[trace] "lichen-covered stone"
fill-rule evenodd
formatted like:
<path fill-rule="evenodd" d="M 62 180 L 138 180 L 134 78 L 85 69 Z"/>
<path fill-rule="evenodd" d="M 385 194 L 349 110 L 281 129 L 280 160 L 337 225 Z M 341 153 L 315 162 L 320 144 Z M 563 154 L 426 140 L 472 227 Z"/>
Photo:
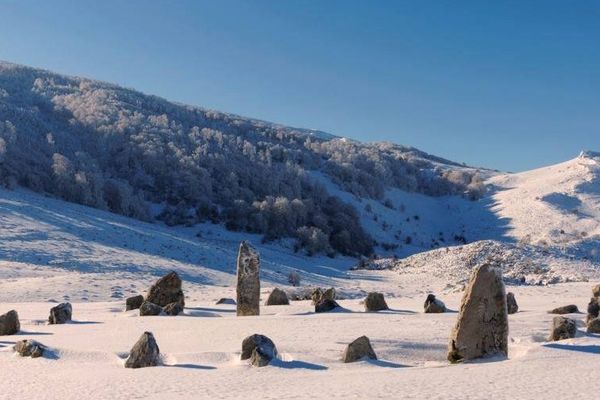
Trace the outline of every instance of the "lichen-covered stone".
<path fill-rule="evenodd" d="M 14 350 L 21 356 L 26 357 L 37 358 L 42 356 L 46 350 L 45 346 L 34 340 L 21 340 L 16 342 L 14 346 Z"/>
<path fill-rule="evenodd" d="M 234 299 L 228 298 L 219 298 L 221 299 L 217 300 L 215 304 L 219 305 L 221 304 L 225 304 L 236 305 L 236 301 Z"/>
<path fill-rule="evenodd" d="M 589 333 L 600 334 L 600 317 L 595 317 L 597 318 L 592 319 L 587 322 L 587 333 Z"/>
<path fill-rule="evenodd" d="M 325 299 L 334 300 L 336 299 L 336 293 L 335 288 L 332 287 L 325 290 L 318 288 L 314 289 L 314 290 L 311 295 L 312 304 L 315 305 L 321 301 Z"/>
<path fill-rule="evenodd" d="M 569 305 L 558 307 L 550 311 L 549 312 L 549 313 L 554 314 L 563 314 L 578 313 L 579 311 L 577 306 L 572 304 L 570 305 Z"/>
<path fill-rule="evenodd" d="M 315 311 L 316 313 L 320 313 L 332 311 L 337 308 L 340 307 L 338 303 L 334 300 L 330 299 L 323 299 L 315 305 Z"/>
<path fill-rule="evenodd" d="M 435 295 L 431 294 L 429 294 L 426 299 L 426 300 L 424 304 L 424 312 L 427 313 L 443 313 L 447 310 L 445 305 L 441 300 L 437 299 Z"/>
<path fill-rule="evenodd" d="M 507 308 L 508 314 L 513 314 L 518 312 L 518 305 L 515 298 L 514 294 L 512 292 L 508 292 L 506 298 L 507 296 L 506 302 L 507 300 Z"/>
<path fill-rule="evenodd" d="M 180 303 L 183 308 L 185 304 L 184 294 L 182 288 L 182 280 L 176 272 L 172 271 L 159 279 L 151 286 L 145 300 L 162 307 L 174 302 Z"/>
<path fill-rule="evenodd" d="M 287 294 L 282 290 L 278 288 L 274 288 L 272 292 L 270 293 L 266 303 L 267 306 L 278 305 L 289 305 L 289 300 Z"/>
<path fill-rule="evenodd" d="M 7 335 L 13 335 L 17 333 L 20 329 L 20 324 L 18 314 L 15 310 L 12 310 L 0 316 L 0 336 Z"/>
<path fill-rule="evenodd" d="M 63 324 L 69 321 L 71 321 L 72 317 L 72 305 L 69 303 L 62 303 L 52 308 L 51 307 L 49 318 L 49 324 Z"/>
<path fill-rule="evenodd" d="M 259 334 L 255 334 L 245 338 L 242 343 L 242 347 L 241 360 L 245 360 L 250 359 L 252 365 L 259 367 L 265 366 L 269 364 L 271 360 L 277 356 L 277 350 L 273 341 L 266 336 Z"/>
<path fill-rule="evenodd" d="M 160 351 L 152 332 L 144 332 L 142 335 L 132 348 L 128 357 L 125 363 L 125 368 L 140 368 L 156 366 L 160 365 Z"/>
<path fill-rule="evenodd" d="M 588 304 L 587 309 L 587 313 L 586 322 L 588 322 L 600 316 L 600 297 L 593 297 Z"/>
<path fill-rule="evenodd" d="M 503 283 L 501 271 L 489 264 L 484 264 L 474 270 L 464 294 L 461 305 L 457 322 L 451 334 L 448 352 L 448 361 L 456 362 L 494 355 L 508 356 L 508 319 L 505 288 Z"/>
<path fill-rule="evenodd" d="M 365 311 L 370 312 L 375 312 L 384 310 L 388 310 L 389 308 L 386 302 L 383 294 L 378 292 L 369 292 L 364 302 L 365 307 Z"/>
<path fill-rule="evenodd" d="M 551 341 L 555 341 L 567 339 L 575 337 L 577 331 L 576 324 L 575 320 L 561 316 L 553 317 L 552 326 L 552 330 L 549 339 Z"/>
<path fill-rule="evenodd" d="M 244 241 L 240 245 L 237 261 L 237 316 L 254 316 L 260 314 L 260 258 L 258 252 L 250 246 L 248 242 Z"/>
<path fill-rule="evenodd" d="M 142 316 L 154 316 L 159 315 L 163 313 L 163 308 L 153 303 L 148 301 L 144 301 L 140 307 L 139 310 L 139 315 Z"/>
<path fill-rule="evenodd" d="M 136 295 L 138 296 L 133 296 L 126 299 L 126 311 L 128 311 L 132 310 L 139 309 L 142 304 L 144 301 L 144 297 L 141 295 Z"/>
<path fill-rule="evenodd" d="M 163 310 L 164 314 L 171 316 L 176 316 L 182 313 L 184 310 L 183 306 L 181 306 L 181 304 L 177 302 L 173 302 L 163 307 Z"/>
<path fill-rule="evenodd" d="M 376 360 L 377 357 L 371 345 L 369 338 L 365 336 L 361 336 L 348 345 L 344 352 L 342 359 L 344 363 L 349 363 L 353 362 L 358 361 L 365 358 Z"/>

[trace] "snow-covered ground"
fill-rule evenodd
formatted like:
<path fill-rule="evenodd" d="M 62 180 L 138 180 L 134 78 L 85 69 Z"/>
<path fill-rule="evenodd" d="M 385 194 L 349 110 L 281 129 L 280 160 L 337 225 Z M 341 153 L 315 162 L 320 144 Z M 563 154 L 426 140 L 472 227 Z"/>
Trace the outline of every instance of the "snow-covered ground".
<path fill-rule="evenodd" d="M 547 343 L 552 316 L 546 310 L 573 302 L 584 312 L 594 284 L 600 282 L 597 253 L 600 215 L 599 156 L 590 152 L 565 163 L 520 174 L 499 174 L 489 178 L 490 192 L 476 203 L 456 197 L 434 198 L 397 191 L 388 192 L 393 207 L 335 192 L 335 184 L 325 182 L 331 192 L 357 204 L 365 225 L 378 241 L 402 244 L 395 252 L 412 258 L 376 261 L 395 268 L 380 270 L 350 270 L 358 261 L 350 258 L 307 257 L 293 252 L 288 242 L 262 244 L 260 236 L 228 232 L 220 226 L 207 224 L 190 228 L 174 228 L 145 223 L 45 197 L 23 190 L 0 190 L 0 314 L 15 308 L 21 317 L 21 333 L 0 338 L 0 398 L 95 399 L 170 398 L 174 399 L 225 398 L 340 398 L 487 399 L 544 398 L 557 393 L 589 397 L 595 395 L 600 336 L 584 334 L 584 314 L 573 314 L 581 329 L 576 339 Z M 510 318 L 509 359 L 456 365 L 446 363 L 446 345 L 457 312 L 431 315 L 421 313 L 426 294 L 437 293 L 451 310 L 459 308 L 462 286 L 474 265 L 489 258 L 501 263 L 521 310 Z M 343 312 L 315 315 L 309 301 L 292 302 L 290 306 L 262 307 L 260 317 L 236 317 L 233 305 L 214 305 L 217 298 L 234 296 L 235 259 L 240 240 L 249 240 L 261 253 L 262 300 L 275 285 L 290 290 L 286 277 L 291 270 L 300 272 L 303 287 L 334 286 L 342 296 Z M 136 311 L 124 312 L 124 297 L 144 292 L 155 279 L 171 269 L 181 273 L 187 300 L 185 314 L 177 317 L 139 317 Z M 139 370 L 123 369 L 123 356 L 145 330 L 154 332 L 164 358 L 164 366 Z M 238 359 L 243 338 L 257 332 L 273 338 L 280 352 L 280 359 L 264 369 L 252 368 Z M 379 361 L 344 364 L 339 360 L 346 344 L 363 334 L 370 337 Z M 43 359 L 20 358 L 11 351 L 15 340 L 36 339 L 52 349 Z M 74 322 L 66 325 L 46 325 L 49 308 L 61 301 L 73 302 Z M 360 301 L 368 291 L 383 291 L 392 310 L 380 313 L 364 313 Z M 444 248 L 456 235 L 464 235 L 472 244 Z M 442 247 L 425 253 L 413 254 L 427 247 Z"/>
<path fill-rule="evenodd" d="M 404 287 L 386 271 L 380 287 L 395 292 L 398 297 L 387 299 L 392 311 L 366 314 L 358 300 L 341 300 L 346 312 L 314 314 L 309 301 L 294 302 L 289 306 L 262 307 L 260 317 L 236 317 L 233 305 L 214 306 L 213 298 L 229 294 L 228 288 L 213 287 L 198 295 L 199 300 L 189 303 L 184 315 L 176 317 L 139 317 L 135 311 L 124 312 L 124 302 L 74 303 L 74 322 L 66 325 L 45 325 L 51 302 L 2 303 L 2 309 L 17 309 L 21 317 L 22 331 L 19 335 L 0 337 L 0 393 L 7 398 L 68 399 L 92 398 L 97 399 L 169 398 L 174 399 L 302 399 L 306 398 L 405 399 L 535 399 L 561 392 L 576 397 L 594 396 L 597 390 L 597 363 L 600 356 L 600 336 L 585 334 L 581 326 L 578 338 L 552 343 L 546 342 L 552 317 L 546 310 L 572 302 L 584 308 L 591 292 L 589 283 L 554 284 L 548 287 L 532 286 L 512 287 L 522 311 L 510 316 L 509 359 L 450 366 L 445 359 L 448 336 L 458 314 L 422 314 L 425 285 Z M 153 331 L 164 359 L 164 366 L 137 370 L 123 369 L 123 357 L 143 331 Z M 253 333 L 263 333 L 274 340 L 281 358 L 266 368 L 253 368 L 239 360 L 242 338 Z M 340 361 L 345 344 L 362 335 L 368 335 L 379 358 L 379 361 L 344 364 Z M 43 359 L 20 358 L 11 351 L 12 343 L 23 338 L 35 339 L 50 347 L 51 353 Z M 456 310 L 460 302 L 460 292 L 442 296 L 449 308 Z M 585 314 L 573 314 L 581 324 Z"/>

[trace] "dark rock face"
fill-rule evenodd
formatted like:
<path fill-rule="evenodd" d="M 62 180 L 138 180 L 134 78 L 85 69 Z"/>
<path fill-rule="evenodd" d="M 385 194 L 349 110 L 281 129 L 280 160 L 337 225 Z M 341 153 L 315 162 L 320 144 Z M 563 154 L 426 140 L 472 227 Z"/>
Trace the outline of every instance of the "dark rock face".
<path fill-rule="evenodd" d="M 252 316 L 260 314 L 260 258 L 258 252 L 254 249 L 245 241 L 240 244 L 237 262 L 237 316 Z"/>
<path fill-rule="evenodd" d="M 427 313 L 443 313 L 447 310 L 444 303 L 441 300 L 437 299 L 435 295 L 431 294 L 429 294 L 426 299 L 426 300 L 424 304 L 424 312 Z"/>
<path fill-rule="evenodd" d="M 152 285 L 147 295 L 145 300 L 162 307 L 174 302 L 180 303 L 183 308 L 185 306 L 184 295 L 182 289 L 182 281 L 176 272 L 172 271 L 156 281 L 154 285 Z"/>
<path fill-rule="evenodd" d="M 12 335 L 17 333 L 20 329 L 20 324 L 18 314 L 15 310 L 12 310 L 0 316 L 0 336 L 7 335 Z"/>
<path fill-rule="evenodd" d="M 552 331 L 549 338 L 550 341 L 555 341 L 567 339 L 575 337 L 577 331 L 576 324 L 575 320 L 560 316 L 556 316 L 558 317 L 554 317 L 552 324 Z"/>
<path fill-rule="evenodd" d="M 512 292 L 508 292 L 506 302 L 507 300 L 507 306 L 508 314 L 513 314 L 517 312 L 518 312 L 518 305 L 515 298 L 514 294 Z"/>
<path fill-rule="evenodd" d="M 269 364 L 271 360 L 277 356 L 277 350 L 272 340 L 264 335 L 254 334 L 244 339 L 242 343 L 242 347 L 241 360 L 245 360 L 250 359 L 252 365 L 259 367 L 265 366 Z"/>
<path fill-rule="evenodd" d="M 578 313 L 579 311 L 577 306 L 575 305 L 567 305 L 565 306 L 559 307 L 549 311 L 549 313 L 554 314 L 563 314 Z"/>
<path fill-rule="evenodd" d="M 229 298 L 220 298 L 215 304 L 219 305 L 220 304 L 228 304 L 235 305 L 236 303 L 237 302 L 233 299 Z"/>
<path fill-rule="evenodd" d="M 588 322 L 600 316 L 600 297 L 593 297 L 588 304 L 587 311 L 587 315 L 586 322 Z"/>
<path fill-rule="evenodd" d="M 286 293 L 282 290 L 278 288 L 274 288 L 272 292 L 270 294 L 267 300 L 266 304 L 267 306 L 278 305 L 289 305 L 289 300 Z"/>
<path fill-rule="evenodd" d="M 144 301 L 140 307 L 139 310 L 140 316 L 153 316 L 160 315 L 163 311 L 162 307 L 148 301 Z"/>
<path fill-rule="evenodd" d="M 49 324 L 63 324 L 71 320 L 72 316 L 72 307 L 70 303 L 61 303 L 50 310 L 49 320 Z"/>
<path fill-rule="evenodd" d="M 484 264 L 474 270 L 472 274 L 467 288 L 463 297 L 456 325 L 451 334 L 448 351 L 448 360 L 453 363 L 487 356 L 500 355 L 508 356 L 508 319 L 505 288 L 500 270 L 488 264 Z"/>
<path fill-rule="evenodd" d="M 160 365 L 160 353 L 159 348 L 153 335 L 151 332 L 144 332 L 142 335 L 132 348 L 128 357 L 125 363 L 125 368 L 140 368 L 156 366 Z"/>
<path fill-rule="evenodd" d="M 144 302 L 144 298 L 141 294 L 136 296 L 130 297 L 126 299 L 126 311 L 135 310 L 135 309 L 139 309 L 143 302 Z"/>
<path fill-rule="evenodd" d="M 29 357 L 34 358 L 41 357 L 46 349 L 43 345 L 34 340 L 20 340 L 14 345 L 14 349 L 20 356 L 25 357 Z"/>
<path fill-rule="evenodd" d="M 597 318 L 592 319 L 587 322 L 587 333 L 589 333 L 600 334 L 600 317 L 595 317 Z"/>
<path fill-rule="evenodd" d="M 361 359 L 366 358 L 376 360 L 377 357 L 371 345 L 369 338 L 365 336 L 361 336 L 348 345 L 344 353 L 342 358 L 344 363 L 349 363 L 361 360 Z"/>
<path fill-rule="evenodd" d="M 375 312 L 383 310 L 388 310 L 389 308 L 386 302 L 383 294 L 378 292 L 369 292 L 364 302 L 365 307 L 365 311 L 370 312 Z"/>
<path fill-rule="evenodd" d="M 323 299 L 315 305 L 315 312 L 318 313 L 328 312 L 333 310 L 336 308 L 340 307 L 338 303 L 334 300 L 330 299 Z"/>
<path fill-rule="evenodd" d="M 600 283 L 592 288 L 592 293 L 594 297 L 600 297 Z"/>
<path fill-rule="evenodd" d="M 163 312 L 167 315 L 172 316 L 176 316 L 183 312 L 184 308 L 181 304 L 177 302 L 173 302 L 163 307 Z"/>

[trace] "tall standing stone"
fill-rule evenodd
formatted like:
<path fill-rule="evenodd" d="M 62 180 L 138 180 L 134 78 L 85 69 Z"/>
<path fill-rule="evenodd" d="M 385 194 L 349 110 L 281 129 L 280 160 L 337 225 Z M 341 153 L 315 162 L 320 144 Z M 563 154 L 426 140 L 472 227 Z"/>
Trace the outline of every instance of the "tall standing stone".
<path fill-rule="evenodd" d="M 237 316 L 248 316 L 259 315 L 260 289 L 260 280 L 259 276 L 260 270 L 260 260 L 258 252 L 247 243 L 249 242 L 243 241 L 240 245 L 237 261 Z"/>
<path fill-rule="evenodd" d="M 451 334 L 448 352 L 448 360 L 453 363 L 487 356 L 500 355 L 508 356 L 508 319 L 505 288 L 500 270 L 488 264 L 484 264 L 474 270 L 472 274 L 467 288 L 463 297 L 457 322 Z"/>

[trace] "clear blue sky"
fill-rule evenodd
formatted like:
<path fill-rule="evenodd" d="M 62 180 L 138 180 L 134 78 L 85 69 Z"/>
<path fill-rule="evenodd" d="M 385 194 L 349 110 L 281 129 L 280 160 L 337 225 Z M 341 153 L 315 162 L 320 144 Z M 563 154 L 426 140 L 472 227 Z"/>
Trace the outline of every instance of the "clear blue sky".
<path fill-rule="evenodd" d="M 342 0 L 232 1 L 58 1 L 0 0 L 0 59 L 113 82 L 178 101 L 299 127 L 314 128 L 364 141 L 385 140 L 413 146 L 456 161 L 506 170 L 518 171 L 570 159 L 582 149 L 600 150 L 600 1 L 360 1 Z"/>

